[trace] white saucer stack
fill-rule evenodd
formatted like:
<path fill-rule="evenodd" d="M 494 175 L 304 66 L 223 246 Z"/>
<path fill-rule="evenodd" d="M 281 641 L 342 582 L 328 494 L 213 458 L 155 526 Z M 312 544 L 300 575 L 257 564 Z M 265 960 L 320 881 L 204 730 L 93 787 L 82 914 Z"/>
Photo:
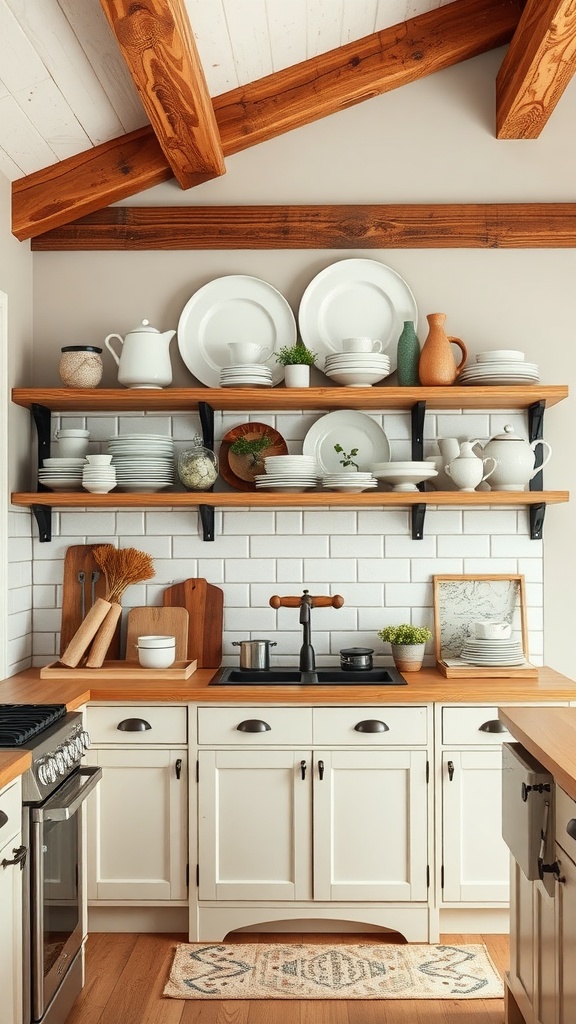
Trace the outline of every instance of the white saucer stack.
<path fill-rule="evenodd" d="M 378 482 L 370 472 L 356 471 L 358 472 L 346 472 L 326 474 L 322 478 L 322 485 L 325 490 L 331 490 L 346 493 L 360 493 L 363 491 L 376 488 L 378 486 Z"/>
<path fill-rule="evenodd" d="M 536 384 L 540 381 L 538 364 L 525 362 L 525 354 L 518 350 L 493 350 L 478 353 L 475 358 L 477 362 L 468 365 L 462 370 L 458 378 L 457 384 L 480 385 Z"/>
<path fill-rule="evenodd" d="M 371 386 L 388 376 L 390 372 L 390 360 L 387 355 L 373 352 L 340 352 L 326 356 L 324 369 L 324 373 L 338 384 L 351 387 L 360 387 Z"/>
<path fill-rule="evenodd" d="M 38 481 L 50 490 L 66 492 L 71 491 L 80 491 L 82 487 L 82 473 L 86 462 L 84 458 L 68 458 L 52 457 L 43 460 L 43 467 L 38 469 Z"/>
<path fill-rule="evenodd" d="M 174 450 L 174 442 L 170 436 L 150 434 L 124 434 L 109 438 L 108 451 L 112 458 L 112 463 L 116 470 L 117 485 L 120 491 L 144 493 L 162 490 L 172 485 L 175 479 Z"/>
<path fill-rule="evenodd" d="M 225 367 L 220 370 L 220 385 L 222 388 L 229 387 L 238 388 L 261 387 L 272 387 L 272 373 L 269 367 L 264 364 L 236 364 L 231 366 Z"/>
<path fill-rule="evenodd" d="M 265 473 L 255 476 L 256 488 L 283 491 L 301 492 L 315 488 L 318 480 L 318 468 L 316 459 L 310 456 L 298 455 L 283 455 L 264 458 Z"/>
<path fill-rule="evenodd" d="M 117 484 L 115 467 L 111 465 L 112 456 L 103 454 L 96 454 L 87 456 L 86 463 L 83 470 L 82 481 L 83 488 L 92 493 L 100 493 L 104 494 L 110 492 Z"/>
<path fill-rule="evenodd" d="M 526 660 L 523 651 L 522 642 L 511 639 L 485 639 L 467 638 L 462 646 L 461 659 L 466 662 L 481 667 L 502 667 L 523 665 Z"/>

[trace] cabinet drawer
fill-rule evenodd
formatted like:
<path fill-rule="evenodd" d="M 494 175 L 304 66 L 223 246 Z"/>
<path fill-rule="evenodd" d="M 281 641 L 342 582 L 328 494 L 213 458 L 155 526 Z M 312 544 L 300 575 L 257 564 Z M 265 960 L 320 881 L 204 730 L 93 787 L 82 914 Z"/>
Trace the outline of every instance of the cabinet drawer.
<path fill-rule="evenodd" d="M 466 707 L 442 708 L 442 740 L 443 744 L 457 745 L 461 744 L 490 745 L 498 744 L 510 740 L 511 736 L 507 728 L 502 732 L 490 730 L 503 727 L 499 721 L 497 705 L 492 707 Z"/>
<path fill-rule="evenodd" d="M 363 746 L 409 744 L 425 744 L 427 740 L 427 708 L 423 706 L 409 707 L 385 706 L 365 707 L 327 708 L 313 710 L 313 743 L 327 745 L 351 744 Z M 376 723 L 381 723 L 388 728 L 384 730 Z M 380 731 L 369 731 L 373 728 Z M 364 728 L 357 728 L 362 724 Z"/>
<path fill-rule="evenodd" d="M 198 708 L 198 740 L 199 744 L 270 745 L 285 744 L 310 745 L 312 741 L 312 714 L 310 708 L 248 707 L 244 706 L 227 708 Z M 253 723 L 264 723 L 270 728 L 259 731 Z M 238 729 L 242 723 L 248 723 L 244 729 Z"/>
<path fill-rule="evenodd" d="M 20 780 L 18 779 L 5 788 L 0 795 L 0 812 L 3 812 L 0 822 L 4 821 L 3 815 L 7 815 L 7 820 L 2 824 L 0 824 L 0 848 L 7 842 L 8 842 L 21 831 L 22 817 L 21 790 Z"/>
<path fill-rule="evenodd" d="M 88 707 L 86 716 L 87 730 L 93 744 L 112 743 L 117 745 L 174 744 L 187 744 L 187 707 L 172 707 L 153 705 L 136 705 L 128 706 L 120 705 L 103 707 Z M 121 723 L 129 723 L 132 719 L 146 722 L 150 727 L 141 729 L 119 728 Z"/>
<path fill-rule="evenodd" d="M 576 863 L 576 802 L 570 797 L 556 784 L 555 797 L 556 842 Z"/>

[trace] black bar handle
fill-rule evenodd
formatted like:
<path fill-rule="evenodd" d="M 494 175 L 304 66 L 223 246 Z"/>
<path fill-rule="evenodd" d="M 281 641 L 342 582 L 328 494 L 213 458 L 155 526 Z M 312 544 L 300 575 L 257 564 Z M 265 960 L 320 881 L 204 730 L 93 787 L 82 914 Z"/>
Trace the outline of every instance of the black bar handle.
<path fill-rule="evenodd" d="M 305 780 L 307 766 L 305 760 L 301 760 L 300 764 L 301 776 L 302 780 Z"/>
<path fill-rule="evenodd" d="M 450 760 L 447 763 L 447 765 L 449 781 L 453 780 L 455 768 L 454 767 L 454 762 Z"/>
<path fill-rule="evenodd" d="M 255 733 L 271 731 L 271 726 L 263 720 L 252 719 L 243 721 L 236 727 L 238 732 L 239 731 L 250 733 Z"/>
<path fill-rule="evenodd" d="M 385 722 L 378 720 L 362 720 L 354 726 L 355 731 L 366 733 L 380 733 L 389 731 L 389 727 Z"/>
<path fill-rule="evenodd" d="M 25 846 L 21 846 L 13 849 L 14 859 L 3 859 L 1 863 L 2 869 L 12 865 L 19 865 L 21 870 L 23 870 L 27 854 L 27 849 Z"/>
<path fill-rule="evenodd" d="M 319 760 L 318 763 L 318 769 L 319 777 L 320 781 L 322 781 L 324 776 L 324 764 L 323 760 Z"/>
<path fill-rule="evenodd" d="M 121 731 L 132 732 L 151 730 L 152 726 L 146 720 L 139 718 L 130 718 L 121 721 L 117 726 L 117 730 Z"/>
<path fill-rule="evenodd" d="M 503 733 L 508 731 L 504 724 L 499 719 L 495 719 L 491 720 L 488 720 L 479 727 L 479 731 L 495 734 L 498 733 Z"/>
<path fill-rule="evenodd" d="M 177 780 L 180 780 L 182 772 L 182 759 L 178 758 L 175 763 L 175 772 Z"/>

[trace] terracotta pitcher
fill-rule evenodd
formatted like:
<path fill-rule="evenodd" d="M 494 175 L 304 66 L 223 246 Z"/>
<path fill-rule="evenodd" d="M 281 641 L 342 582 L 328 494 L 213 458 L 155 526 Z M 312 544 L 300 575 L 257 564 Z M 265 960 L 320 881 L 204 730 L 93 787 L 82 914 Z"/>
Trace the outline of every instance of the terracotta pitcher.
<path fill-rule="evenodd" d="M 467 359 L 467 348 L 461 339 L 447 335 L 443 329 L 447 314 L 439 313 L 428 314 L 429 331 L 420 356 L 418 368 L 421 386 L 448 386 L 454 384 Z M 456 364 L 450 345 L 455 344 L 461 349 L 462 355 L 460 363 Z"/>

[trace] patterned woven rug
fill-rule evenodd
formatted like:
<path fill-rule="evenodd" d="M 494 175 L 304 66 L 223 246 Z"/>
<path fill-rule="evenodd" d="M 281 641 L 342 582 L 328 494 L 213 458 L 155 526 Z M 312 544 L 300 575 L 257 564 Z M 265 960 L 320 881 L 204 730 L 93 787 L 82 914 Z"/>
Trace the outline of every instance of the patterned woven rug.
<path fill-rule="evenodd" d="M 178 944 L 164 995 L 179 999 L 441 999 L 503 998 L 503 984 L 489 957 L 484 945 L 371 944 L 337 945 L 264 943 L 230 944 Z"/>

